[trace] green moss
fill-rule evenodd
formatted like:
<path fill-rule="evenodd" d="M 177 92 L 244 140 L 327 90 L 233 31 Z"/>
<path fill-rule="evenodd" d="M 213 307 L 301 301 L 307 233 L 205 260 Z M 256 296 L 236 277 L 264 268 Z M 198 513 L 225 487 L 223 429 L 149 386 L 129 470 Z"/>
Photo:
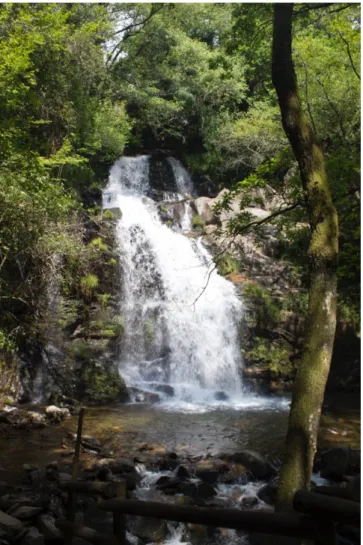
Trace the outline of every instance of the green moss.
<path fill-rule="evenodd" d="M 197 213 L 195 216 L 194 214 L 192 221 L 192 225 L 193 229 L 201 231 L 204 229 L 205 223 Z"/>
<path fill-rule="evenodd" d="M 291 360 L 292 350 L 289 344 L 282 341 L 271 341 L 265 338 L 255 337 L 252 342 L 252 347 L 248 350 L 243 350 L 244 357 L 251 363 L 270 370 L 273 373 L 277 375 L 290 375 L 293 370 L 293 365 Z"/>
<path fill-rule="evenodd" d="M 72 341 L 69 345 L 67 350 L 70 356 L 82 360 L 88 360 L 92 358 L 93 354 L 93 347 L 90 346 L 88 342 L 81 338 L 79 338 Z"/>
<path fill-rule="evenodd" d="M 120 376 L 117 370 L 98 367 L 92 365 L 86 367 L 83 371 L 81 379 L 81 383 L 83 391 L 83 397 L 95 403 L 108 403 L 126 401 L 128 397 L 124 381 Z"/>
<path fill-rule="evenodd" d="M 80 284 L 81 290 L 84 296 L 87 297 L 91 297 L 94 291 L 98 286 L 99 284 L 99 280 L 97 276 L 91 273 L 82 277 L 80 280 Z"/>
<path fill-rule="evenodd" d="M 217 266 L 218 273 L 223 276 L 233 273 L 237 273 L 240 269 L 240 265 L 237 259 L 236 259 L 231 255 L 229 253 L 225 253 L 214 260 Z"/>
<path fill-rule="evenodd" d="M 113 218 L 113 214 L 111 210 L 104 210 L 102 218 L 106 220 L 112 220 Z"/>
<path fill-rule="evenodd" d="M 108 251 L 108 247 L 107 244 L 105 244 L 101 237 L 97 237 L 93 239 L 92 240 L 89 244 L 90 247 L 93 247 L 100 251 Z"/>
<path fill-rule="evenodd" d="M 173 222 L 171 219 L 166 221 L 166 225 L 169 227 L 172 227 L 173 226 Z"/>
<path fill-rule="evenodd" d="M 278 324 L 282 307 L 281 302 L 276 300 L 272 297 L 267 289 L 257 284 L 250 283 L 252 284 L 246 284 L 244 288 L 244 295 L 245 299 L 249 299 L 252 301 L 253 305 L 252 311 L 250 311 L 250 319 L 261 327 L 272 327 Z"/>
<path fill-rule="evenodd" d="M 160 206 L 160 211 L 164 213 L 167 213 L 167 208 L 164 206 Z"/>

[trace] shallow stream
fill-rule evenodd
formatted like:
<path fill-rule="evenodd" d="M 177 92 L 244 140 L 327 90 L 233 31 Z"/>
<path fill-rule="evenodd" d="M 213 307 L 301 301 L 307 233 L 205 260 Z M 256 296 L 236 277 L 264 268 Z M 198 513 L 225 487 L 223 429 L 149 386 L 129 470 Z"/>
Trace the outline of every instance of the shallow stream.
<path fill-rule="evenodd" d="M 112 451 L 114 456 L 122 456 L 131 457 L 138 454 L 144 448 L 153 449 L 153 452 L 174 451 L 181 455 L 201 456 L 206 454 L 215 455 L 222 452 L 230 452 L 250 448 L 273 459 L 280 458 L 283 452 L 288 419 L 289 401 L 288 397 L 258 397 L 245 400 L 244 406 L 232 408 L 222 404 L 207 408 L 202 406 L 191 406 L 177 407 L 165 404 L 129 404 L 125 405 L 87 408 L 84 423 L 84 433 L 95 437 L 100 440 L 105 450 Z M 71 460 L 63 456 L 62 440 L 68 431 L 77 431 L 77 416 L 73 416 L 60 426 L 46 428 L 42 430 L 14 429 L 4 425 L 1 429 L 0 467 L 6 470 L 6 479 L 15 479 L 21 475 L 23 464 L 37 464 L 41 466 L 55 459 L 65 462 Z M 360 448 L 360 425 L 359 396 L 350 395 L 346 396 L 335 396 L 326 406 L 321 421 L 319 440 L 320 447 L 342 444 L 355 448 Z"/>

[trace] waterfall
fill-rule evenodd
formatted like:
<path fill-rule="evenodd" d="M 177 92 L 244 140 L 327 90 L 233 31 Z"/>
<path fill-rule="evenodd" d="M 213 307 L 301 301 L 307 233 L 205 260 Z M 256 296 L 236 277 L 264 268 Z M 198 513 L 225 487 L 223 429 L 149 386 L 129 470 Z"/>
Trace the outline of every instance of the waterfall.
<path fill-rule="evenodd" d="M 116 227 L 122 273 L 121 312 L 124 318 L 124 330 L 119 361 L 120 371 L 129 386 L 136 386 L 144 389 L 162 391 L 165 384 L 173 386 L 175 399 L 187 402 L 208 402 L 218 399 L 240 399 L 242 391 L 240 375 L 241 359 L 238 337 L 238 325 L 242 312 L 242 304 L 232 283 L 222 277 L 215 271 L 212 256 L 199 238 L 189 238 L 182 232 L 190 229 L 190 205 L 186 203 L 185 212 L 180 229 L 167 227 L 160 219 L 157 203 L 147 196 L 150 192 L 149 181 L 149 156 L 123 157 L 113 165 L 103 197 L 103 208 L 120 208 L 122 213 Z M 182 193 L 193 193 L 192 180 L 180 163 L 170 159 L 178 189 Z"/>

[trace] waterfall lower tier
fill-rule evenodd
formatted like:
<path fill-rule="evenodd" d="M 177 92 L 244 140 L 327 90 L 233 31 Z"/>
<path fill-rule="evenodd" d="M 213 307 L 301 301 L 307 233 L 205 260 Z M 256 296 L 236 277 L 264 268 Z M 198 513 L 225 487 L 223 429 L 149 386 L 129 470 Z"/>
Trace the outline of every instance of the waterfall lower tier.
<path fill-rule="evenodd" d="M 167 392 L 165 385 L 171 385 L 174 392 L 174 398 L 186 402 L 211 402 L 226 399 L 241 399 L 242 389 L 240 376 L 241 358 L 238 340 L 238 324 L 242 314 L 242 304 L 235 291 L 234 286 L 215 271 L 212 257 L 199 239 L 188 238 L 183 232 L 189 222 L 186 216 L 179 231 L 170 228 L 161 221 L 156 203 L 150 198 L 149 169 L 149 157 L 121 158 L 111 169 L 109 183 L 104 194 L 104 207 L 120 207 L 122 215 L 117 224 L 117 234 L 122 272 L 121 312 L 124 317 L 124 331 L 120 353 L 120 371 L 128 385 Z M 173 167 L 178 168 L 175 180 L 180 192 L 190 187 L 190 177 L 183 177 L 182 166 L 171 161 Z"/>

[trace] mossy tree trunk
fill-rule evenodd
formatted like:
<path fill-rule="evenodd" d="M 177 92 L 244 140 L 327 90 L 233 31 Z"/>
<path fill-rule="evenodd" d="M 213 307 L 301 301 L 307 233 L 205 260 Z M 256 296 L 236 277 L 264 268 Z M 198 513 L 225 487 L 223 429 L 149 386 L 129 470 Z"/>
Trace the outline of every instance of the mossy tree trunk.
<path fill-rule="evenodd" d="M 311 235 L 308 252 L 309 282 L 309 299 L 306 334 L 302 356 L 297 372 L 291 407 L 286 444 L 285 457 L 281 471 L 277 505 L 277 509 L 290 509 L 293 495 L 297 489 L 309 489 L 316 446 L 322 403 L 331 360 L 336 324 L 336 312 L 337 280 L 336 273 L 338 250 L 338 223 L 337 214 L 333 204 L 326 174 L 324 157 L 321 146 L 303 111 L 298 92 L 297 80 L 292 59 L 292 24 L 293 4 L 274 4 L 274 20 L 272 58 L 272 73 L 273 83 L 277 93 L 284 129 L 289 140 L 299 166 L 310 223 Z"/>

